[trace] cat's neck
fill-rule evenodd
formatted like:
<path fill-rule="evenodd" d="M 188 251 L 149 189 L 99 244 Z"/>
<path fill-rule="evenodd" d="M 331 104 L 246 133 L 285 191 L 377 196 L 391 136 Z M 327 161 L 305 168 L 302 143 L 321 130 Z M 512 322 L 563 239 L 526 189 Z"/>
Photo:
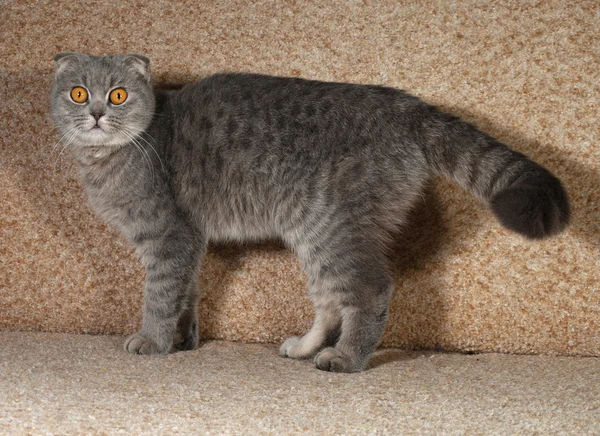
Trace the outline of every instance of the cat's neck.
<path fill-rule="evenodd" d="M 90 200 L 95 201 L 100 197 L 108 199 L 118 192 L 118 187 L 129 185 L 124 180 L 136 172 L 134 162 L 132 158 L 133 154 L 133 147 L 125 145 L 119 148 L 102 146 L 90 146 L 80 149 L 76 154 L 76 160 L 78 164 L 80 176 L 89 196 Z"/>
<path fill-rule="evenodd" d="M 127 145 L 112 146 L 100 145 L 87 145 L 75 148 L 74 151 L 75 158 L 80 165 L 84 167 L 90 167 L 97 166 L 112 159 L 115 155 L 120 154 Z"/>

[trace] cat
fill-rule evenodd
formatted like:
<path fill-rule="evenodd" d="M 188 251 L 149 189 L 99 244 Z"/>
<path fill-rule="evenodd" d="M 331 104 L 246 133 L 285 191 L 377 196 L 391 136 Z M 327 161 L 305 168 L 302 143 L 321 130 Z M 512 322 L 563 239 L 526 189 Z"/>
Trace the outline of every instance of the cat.
<path fill-rule="evenodd" d="M 177 90 L 152 89 L 149 58 L 130 53 L 101 57 L 75 53 L 60 53 L 55 57 L 56 69 L 51 98 L 52 117 L 66 147 L 72 151 L 93 210 L 130 240 L 146 269 L 142 329 L 126 339 L 124 347 L 129 353 L 164 354 L 174 349 L 189 350 L 198 347 L 198 265 L 210 241 L 256 241 L 278 238 L 297 254 L 306 273 L 316 316 L 312 327 L 304 336 L 289 338 L 281 346 L 280 355 L 297 359 L 313 358 L 317 369 L 336 372 L 356 372 L 364 370 L 384 331 L 393 284 L 385 255 L 394 233 L 406 222 L 408 212 L 419 200 L 428 181 L 436 174 L 447 177 L 488 205 L 503 226 L 533 240 L 557 234 L 568 224 L 570 213 L 568 197 L 559 180 L 546 169 L 460 119 L 440 111 L 411 94 L 389 87 L 324 82 L 242 73 L 215 74 Z"/>

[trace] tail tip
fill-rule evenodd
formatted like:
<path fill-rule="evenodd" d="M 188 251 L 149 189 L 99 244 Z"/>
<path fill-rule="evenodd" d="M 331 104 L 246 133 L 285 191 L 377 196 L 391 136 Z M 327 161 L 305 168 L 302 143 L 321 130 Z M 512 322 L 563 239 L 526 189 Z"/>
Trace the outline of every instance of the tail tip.
<path fill-rule="evenodd" d="M 570 217 L 570 209 L 568 197 L 559 180 L 545 170 L 543 175 L 538 174 L 533 180 L 525 180 L 510 187 L 496 194 L 491 200 L 490 207 L 502 225 L 509 229 L 530 239 L 543 239 L 557 234 L 563 231 L 569 223 Z"/>

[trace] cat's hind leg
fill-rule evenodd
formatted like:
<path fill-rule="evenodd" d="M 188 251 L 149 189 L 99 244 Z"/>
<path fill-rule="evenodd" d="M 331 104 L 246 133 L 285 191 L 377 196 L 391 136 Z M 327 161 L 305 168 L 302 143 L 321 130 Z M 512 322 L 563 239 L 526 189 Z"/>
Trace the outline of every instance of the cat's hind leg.
<path fill-rule="evenodd" d="M 296 247 L 296 251 L 303 264 L 309 280 L 309 290 L 315 306 L 315 321 L 309 332 L 301 338 L 290 338 L 283 343 L 279 351 L 282 356 L 300 359 L 314 357 L 315 364 L 319 369 L 336 372 L 355 372 L 364 370 L 369 359 L 382 337 L 386 322 L 389 302 L 393 289 L 393 283 L 388 271 L 388 261 L 384 248 L 386 243 L 379 243 L 377 239 L 384 241 L 385 235 L 380 229 L 369 227 L 363 230 L 355 224 L 343 225 L 326 229 L 315 246 L 300 245 Z"/>
<path fill-rule="evenodd" d="M 346 234 L 328 242 L 328 247 L 322 247 L 319 275 L 320 280 L 330 285 L 321 289 L 322 297 L 337 305 L 336 309 L 341 321 L 338 339 L 334 346 L 321 349 L 313 359 L 318 369 L 335 372 L 357 372 L 365 369 L 371 355 L 381 340 L 386 324 L 389 303 L 393 290 L 393 281 L 389 273 L 387 256 L 385 255 L 384 244 L 379 243 L 372 237 L 378 234 L 373 231 L 363 233 L 355 228 Z"/>
<path fill-rule="evenodd" d="M 325 346 L 332 345 L 336 342 L 338 336 L 341 323 L 340 315 L 337 306 L 323 299 L 315 301 L 315 319 L 312 327 L 303 337 L 291 337 L 284 341 L 280 349 L 280 355 L 284 357 L 289 357 L 295 359 L 310 359 L 314 357 L 319 350 Z"/>
<path fill-rule="evenodd" d="M 392 281 L 386 271 L 378 265 L 373 265 L 373 270 L 366 272 L 364 278 L 356 277 L 355 281 L 344 290 L 340 296 L 341 330 L 339 338 L 335 346 L 322 349 L 315 357 L 314 361 L 317 368 L 322 370 L 336 372 L 358 372 L 365 369 L 371 356 L 381 339 L 385 328 L 388 312 L 388 305 L 393 289 Z M 380 269 L 379 275 L 372 273 Z"/>

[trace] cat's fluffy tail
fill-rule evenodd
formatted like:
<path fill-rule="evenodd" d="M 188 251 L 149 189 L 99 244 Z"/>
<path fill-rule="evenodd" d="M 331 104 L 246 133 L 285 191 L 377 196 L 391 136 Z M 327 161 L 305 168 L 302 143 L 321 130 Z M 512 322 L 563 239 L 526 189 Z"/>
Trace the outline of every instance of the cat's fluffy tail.
<path fill-rule="evenodd" d="M 532 239 L 541 239 L 561 232 L 569 222 L 570 212 L 568 197 L 560 181 L 545 168 L 467 123 L 450 115 L 438 113 L 426 123 L 434 123 L 425 128 L 426 143 L 425 148 L 427 160 L 434 171 L 452 179 L 488 204 L 498 219 L 506 228 Z"/>

